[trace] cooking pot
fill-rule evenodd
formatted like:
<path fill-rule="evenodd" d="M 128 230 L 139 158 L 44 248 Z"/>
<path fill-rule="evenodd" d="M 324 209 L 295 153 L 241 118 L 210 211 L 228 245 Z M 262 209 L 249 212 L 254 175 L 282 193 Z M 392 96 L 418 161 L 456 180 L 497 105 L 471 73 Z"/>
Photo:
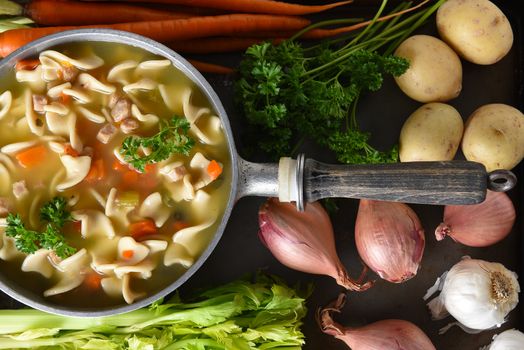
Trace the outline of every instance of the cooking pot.
<path fill-rule="evenodd" d="M 200 88 L 221 120 L 227 138 L 232 167 L 231 188 L 224 214 L 209 245 L 193 265 L 180 277 L 163 289 L 130 305 L 125 304 L 100 308 L 86 308 L 65 306 L 50 302 L 40 295 L 24 288 L 4 277 L 0 270 L 0 289 L 15 299 L 31 307 L 56 314 L 85 317 L 111 315 L 131 311 L 145 306 L 177 289 L 198 270 L 219 242 L 235 202 L 243 196 L 267 196 L 278 197 L 282 201 L 294 201 L 298 210 L 303 210 L 304 203 L 330 197 L 363 198 L 426 204 L 472 204 L 484 201 L 487 188 L 499 191 L 507 191 L 515 185 L 517 179 L 511 172 L 503 170 L 487 173 L 483 165 L 468 161 L 424 162 L 366 165 L 328 165 L 299 155 L 297 159 L 282 158 L 278 164 L 255 164 L 240 158 L 235 149 L 232 133 L 226 112 L 217 95 L 202 75 L 182 57 L 168 48 L 148 38 L 125 32 L 102 29 L 85 29 L 62 32 L 39 39 L 19 49 L 0 62 L 0 77 L 13 69 L 17 61 L 36 56 L 42 51 L 61 44 L 84 41 L 117 43 L 137 47 L 168 59 Z"/>

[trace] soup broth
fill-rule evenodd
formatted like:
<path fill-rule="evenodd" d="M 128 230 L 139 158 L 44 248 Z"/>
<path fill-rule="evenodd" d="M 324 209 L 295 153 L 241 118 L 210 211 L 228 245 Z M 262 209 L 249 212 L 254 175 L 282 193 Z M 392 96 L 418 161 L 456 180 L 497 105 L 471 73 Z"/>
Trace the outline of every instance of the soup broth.
<path fill-rule="evenodd" d="M 43 52 L 33 61 L 23 61 L 0 84 L 0 269 L 8 278 L 58 304 L 89 308 L 135 302 L 171 284 L 195 262 L 209 243 L 222 218 L 230 191 L 231 167 L 227 141 L 221 122 L 204 96 L 194 84 L 168 60 L 131 46 L 91 42 L 60 46 Z M 62 212 L 63 222 L 53 221 L 43 213 L 50 207 Z M 44 236 L 50 232 L 71 249 Z M 125 148 L 127 141 L 134 141 L 139 147 Z"/>

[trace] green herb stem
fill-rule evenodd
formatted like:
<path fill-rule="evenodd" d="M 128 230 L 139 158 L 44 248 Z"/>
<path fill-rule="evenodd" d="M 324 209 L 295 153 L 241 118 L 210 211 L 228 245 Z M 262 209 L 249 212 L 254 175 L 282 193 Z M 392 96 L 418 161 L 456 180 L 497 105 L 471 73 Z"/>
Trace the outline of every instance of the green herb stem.
<path fill-rule="evenodd" d="M 385 50 L 384 54 L 391 54 L 400 44 L 403 41 L 416 29 L 419 27 L 447 0 L 439 0 L 424 12 L 420 13 L 419 18 L 416 18 L 416 22 L 409 27 L 406 31 L 404 31 L 403 35 L 396 40 L 396 41 L 391 44 L 387 50 Z"/>
<path fill-rule="evenodd" d="M 354 45 L 372 29 L 377 21 L 384 10 L 387 4 L 387 0 L 382 0 L 381 4 L 378 10 L 375 15 L 371 20 L 369 24 L 352 40 L 346 44 L 346 46 L 342 49 L 350 47 Z"/>
<path fill-rule="evenodd" d="M 315 23 L 308 26 L 298 32 L 289 38 L 288 41 L 294 41 L 298 39 L 303 35 L 308 32 L 314 29 L 330 26 L 335 25 L 342 25 L 358 23 L 363 22 L 364 19 L 360 18 L 349 18 L 345 19 L 339 19 L 327 20 Z"/>

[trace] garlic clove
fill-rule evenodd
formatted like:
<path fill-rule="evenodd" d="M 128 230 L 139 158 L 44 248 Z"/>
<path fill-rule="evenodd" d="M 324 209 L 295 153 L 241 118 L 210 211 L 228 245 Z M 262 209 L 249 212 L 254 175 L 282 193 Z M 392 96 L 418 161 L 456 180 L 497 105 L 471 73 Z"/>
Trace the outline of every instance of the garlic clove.
<path fill-rule="evenodd" d="M 481 350 L 522 350 L 524 347 L 524 333 L 518 330 L 514 329 L 509 329 L 493 337 L 493 342 L 488 346 Z"/>
<path fill-rule="evenodd" d="M 473 247 L 484 247 L 492 245 L 502 240 L 510 233 L 515 221 L 516 215 L 515 208 L 512 201 L 506 193 L 502 192 L 496 192 L 488 190 L 485 201 L 479 204 L 456 206 L 450 205 L 445 207 L 443 223 L 438 226 L 435 231 L 435 236 L 439 241 L 449 236 L 454 240 L 465 245 Z"/>

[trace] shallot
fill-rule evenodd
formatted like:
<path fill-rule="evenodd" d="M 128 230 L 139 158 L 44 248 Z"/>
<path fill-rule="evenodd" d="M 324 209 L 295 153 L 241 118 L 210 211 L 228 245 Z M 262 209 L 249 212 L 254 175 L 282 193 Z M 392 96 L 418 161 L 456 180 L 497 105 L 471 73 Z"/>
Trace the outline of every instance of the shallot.
<path fill-rule="evenodd" d="M 416 214 L 410 207 L 403 203 L 368 200 L 362 199 L 359 206 L 355 229 L 355 238 L 357 249 L 363 261 L 382 278 L 390 282 L 399 283 L 406 281 L 416 275 L 423 255 L 425 244 L 424 230 Z"/>
<path fill-rule="evenodd" d="M 321 329 L 324 333 L 332 335 L 347 344 L 350 349 L 357 350 L 435 350 L 435 347 L 425 333 L 413 323 L 403 320 L 393 319 L 383 320 L 369 324 L 365 326 L 356 328 L 344 327 L 333 320 L 332 315 L 333 312 L 340 312 L 346 300 L 345 294 L 340 294 L 338 298 L 325 308 L 317 310 L 317 320 Z"/>
<path fill-rule="evenodd" d="M 471 333 L 477 333 L 482 330 L 498 327 L 505 322 L 506 316 L 517 306 L 520 289 L 516 274 L 506 268 L 502 264 L 464 257 L 461 261 L 454 265 L 451 269 L 438 279 L 434 286 L 430 288 L 424 297 L 425 301 L 438 291 L 442 292 L 427 304 L 434 319 L 439 320 L 449 315 L 453 316 L 458 321 L 440 330 L 442 334 L 452 325 L 460 326 L 464 331 Z"/>
<path fill-rule="evenodd" d="M 319 203 L 308 203 L 304 212 L 299 212 L 293 204 L 280 202 L 275 198 L 270 198 L 261 207 L 259 211 L 259 237 L 264 244 L 281 263 L 293 269 L 308 273 L 325 275 L 333 277 L 338 284 L 349 290 L 362 291 L 372 286 L 370 282 L 362 284 L 350 278 L 345 268 L 337 255 L 332 225 L 328 215 Z"/>
<path fill-rule="evenodd" d="M 515 209 L 512 201 L 506 193 L 500 192 L 488 191 L 485 201 L 479 204 L 473 205 L 450 205 L 445 207 L 443 223 L 440 224 L 435 231 L 435 236 L 439 241 L 449 236 L 454 240 L 465 245 L 473 247 L 485 247 L 496 243 L 500 241 L 510 233 L 515 221 L 516 215 Z"/>
<path fill-rule="evenodd" d="M 524 334 L 520 331 L 514 329 L 510 329 L 503 332 L 499 334 L 494 336 L 493 342 L 488 346 L 482 348 L 481 350 L 520 350 L 524 349 Z"/>

